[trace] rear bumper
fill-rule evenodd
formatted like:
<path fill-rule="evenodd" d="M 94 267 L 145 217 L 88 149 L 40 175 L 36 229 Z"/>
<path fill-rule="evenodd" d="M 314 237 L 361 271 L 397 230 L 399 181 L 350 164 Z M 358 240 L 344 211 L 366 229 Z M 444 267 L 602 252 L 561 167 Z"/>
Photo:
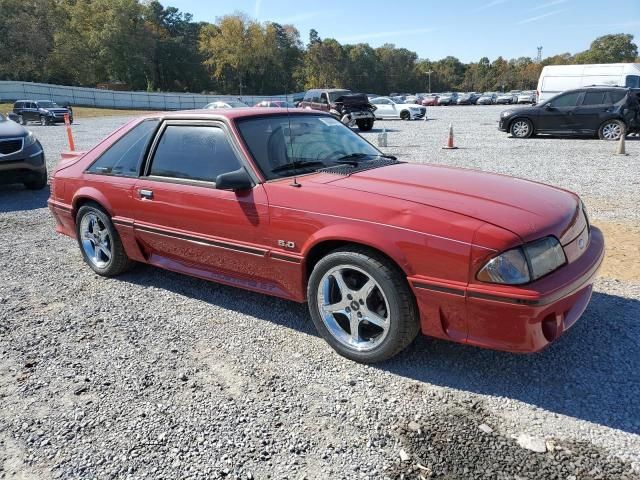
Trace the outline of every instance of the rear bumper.
<path fill-rule="evenodd" d="M 590 239 L 585 253 L 572 263 L 548 276 L 522 288 L 492 286 L 488 285 L 445 285 L 415 277 L 409 279 L 417 299 L 421 315 L 421 326 L 424 334 L 482 347 L 519 353 L 528 353 L 540 351 L 549 345 L 575 324 L 585 310 L 591 297 L 593 280 L 604 256 L 604 238 L 598 229 L 592 227 Z"/>

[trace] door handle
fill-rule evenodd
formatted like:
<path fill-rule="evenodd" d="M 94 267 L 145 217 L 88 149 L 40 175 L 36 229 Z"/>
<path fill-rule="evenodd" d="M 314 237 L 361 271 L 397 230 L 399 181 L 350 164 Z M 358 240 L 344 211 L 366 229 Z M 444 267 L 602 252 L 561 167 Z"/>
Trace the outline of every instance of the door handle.
<path fill-rule="evenodd" d="M 139 189 L 139 194 L 140 198 L 151 200 L 153 199 L 153 193 L 151 190 L 141 189 L 140 191 Z"/>

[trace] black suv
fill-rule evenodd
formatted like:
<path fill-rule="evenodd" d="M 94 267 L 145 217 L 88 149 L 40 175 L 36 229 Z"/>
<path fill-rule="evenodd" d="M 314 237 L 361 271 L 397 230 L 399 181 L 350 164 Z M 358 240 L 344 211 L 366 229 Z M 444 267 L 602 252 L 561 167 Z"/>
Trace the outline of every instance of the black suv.
<path fill-rule="evenodd" d="M 29 121 L 38 122 L 42 125 L 49 125 L 55 123 L 60 123 L 64 122 L 64 115 L 69 113 L 71 123 L 73 120 L 72 113 L 69 109 L 59 106 L 54 102 L 47 100 L 19 100 L 14 103 L 13 113 L 17 118 L 17 122 L 25 126 Z"/>
<path fill-rule="evenodd" d="M 597 136 L 605 140 L 618 140 L 623 131 L 627 134 L 640 131 L 640 110 L 639 97 L 640 91 L 622 87 L 603 87 L 593 86 L 564 92 L 536 106 L 509 109 L 500 113 L 499 130 L 509 132 L 514 138 L 527 138 L 534 134 L 577 135 Z"/>

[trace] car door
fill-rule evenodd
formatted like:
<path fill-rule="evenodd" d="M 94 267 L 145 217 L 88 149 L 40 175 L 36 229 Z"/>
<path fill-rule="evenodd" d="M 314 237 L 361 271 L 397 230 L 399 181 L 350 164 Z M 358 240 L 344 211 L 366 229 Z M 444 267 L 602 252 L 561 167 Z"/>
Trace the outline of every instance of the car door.
<path fill-rule="evenodd" d="M 215 180 L 218 175 L 247 167 L 226 126 L 219 122 L 171 120 L 162 125 L 153 145 L 142 175 L 134 187 L 134 231 L 148 260 L 152 264 L 222 282 L 262 291 L 268 290 L 269 269 L 265 236 L 268 223 L 268 205 L 263 187 L 259 184 L 245 191 L 231 191 L 216 189 Z"/>
<path fill-rule="evenodd" d="M 38 121 L 39 119 L 37 104 L 34 102 L 28 102 L 26 105 L 27 109 L 24 109 L 23 118 L 27 121 Z"/>
<path fill-rule="evenodd" d="M 575 110 L 575 129 L 585 133 L 595 133 L 601 124 L 613 111 L 613 106 L 605 90 L 590 90 L 584 93 L 581 103 Z"/>
<path fill-rule="evenodd" d="M 550 132 L 565 133 L 575 131 L 577 127 L 577 124 L 575 115 L 578 104 L 582 97 L 583 92 L 577 91 L 562 94 L 555 97 L 550 100 L 540 108 L 536 121 L 535 130 L 539 132 Z"/>
<path fill-rule="evenodd" d="M 374 113 L 376 117 L 381 118 L 389 118 L 392 114 L 392 103 L 390 100 L 383 98 L 374 99 L 371 103 L 377 108 Z"/>

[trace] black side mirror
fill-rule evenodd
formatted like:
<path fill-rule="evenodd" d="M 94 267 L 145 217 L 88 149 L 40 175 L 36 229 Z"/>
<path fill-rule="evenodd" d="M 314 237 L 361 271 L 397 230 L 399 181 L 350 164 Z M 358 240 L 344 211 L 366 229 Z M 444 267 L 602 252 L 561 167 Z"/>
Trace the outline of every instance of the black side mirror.
<path fill-rule="evenodd" d="M 548 110 L 553 110 L 554 107 L 549 103 L 546 103 L 544 106 L 545 109 Z"/>
<path fill-rule="evenodd" d="M 236 191 L 249 190 L 254 186 L 253 181 L 245 169 L 243 167 L 237 170 L 218 175 L 215 182 L 216 184 L 216 189 Z"/>

